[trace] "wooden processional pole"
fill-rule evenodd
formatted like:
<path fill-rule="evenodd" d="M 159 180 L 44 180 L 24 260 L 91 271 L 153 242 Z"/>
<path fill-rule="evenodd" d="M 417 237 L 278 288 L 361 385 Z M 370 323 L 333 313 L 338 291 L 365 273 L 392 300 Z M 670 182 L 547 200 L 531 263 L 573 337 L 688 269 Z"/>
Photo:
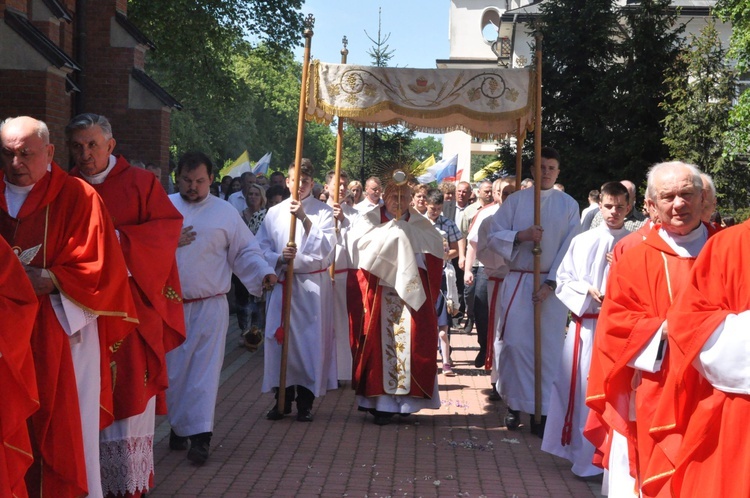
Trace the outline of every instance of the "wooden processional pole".
<path fill-rule="evenodd" d="M 517 145 L 516 158 L 516 177 L 515 190 L 517 191 L 521 190 L 522 174 L 522 162 L 523 146 L 525 139 L 525 130 L 522 130 L 522 120 L 520 117 L 517 124 L 516 147 Z"/>
<path fill-rule="evenodd" d="M 300 169 L 303 151 L 304 129 L 304 120 L 307 96 L 307 83 L 309 66 L 311 39 L 313 35 L 314 17 L 310 13 L 305 20 L 305 45 L 302 72 L 295 158 L 294 181 L 291 193 L 293 200 L 299 200 Z M 293 280 L 294 258 L 287 262 L 286 275 L 283 290 L 283 312 L 282 323 L 283 331 L 282 350 L 280 366 L 280 376 L 277 409 L 280 414 L 284 414 L 287 364 L 288 358 L 288 346 L 290 331 L 291 299 Z M 288 247 L 296 247 L 295 239 L 296 231 L 296 217 L 291 214 Z"/>
<path fill-rule="evenodd" d="M 334 183 L 335 187 L 332 193 L 335 205 L 340 202 L 339 195 L 340 187 L 339 189 L 344 132 L 344 126 L 343 119 L 339 115 L 338 120 L 337 131 L 336 150 L 334 174 Z M 342 40 L 343 47 L 341 51 L 341 63 L 346 65 L 348 52 L 347 45 L 349 43 L 345 35 Z M 330 267 L 330 278 L 335 284 L 335 253 L 334 255 L 334 260 Z M 334 224 L 337 236 L 339 232 L 338 220 L 334 217 Z"/>
<path fill-rule="evenodd" d="M 542 125 L 541 119 L 542 93 L 542 34 L 538 30 L 535 34 L 536 48 L 535 54 L 536 62 L 536 98 L 534 140 L 534 166 L 535 170 L 534 195 L 534 225 L 541 225 L 540 200 L 542 174 L 541 173 Z M 534 302 L 534 339 L 535 355 L 534 360 L 535 382 L 535 422 L 541 425 L 542 409 L 542 376 L 541 307 L 542 303 Z M 541 244 L 536 242 L 532 251 L 534 256 L 534 293 L 541 287 Z"/>

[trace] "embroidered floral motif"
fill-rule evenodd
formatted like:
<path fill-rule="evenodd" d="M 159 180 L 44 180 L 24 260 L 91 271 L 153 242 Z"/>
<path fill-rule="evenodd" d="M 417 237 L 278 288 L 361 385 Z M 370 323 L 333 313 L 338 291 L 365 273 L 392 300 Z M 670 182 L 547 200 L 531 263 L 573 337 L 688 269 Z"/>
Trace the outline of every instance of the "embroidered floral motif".
<path fill-rule="evenodd" d="M 410 349 L 409 345 L 410 337 L 409 327 L 411 319 L 408 309 L 392 288 L 384 291 L 382 295 L 383 305 L 383 322 L 384 329 L 381 334 L 383 351 L 384 387 L 388 394 L 407 394 L 410 390 Z"/>

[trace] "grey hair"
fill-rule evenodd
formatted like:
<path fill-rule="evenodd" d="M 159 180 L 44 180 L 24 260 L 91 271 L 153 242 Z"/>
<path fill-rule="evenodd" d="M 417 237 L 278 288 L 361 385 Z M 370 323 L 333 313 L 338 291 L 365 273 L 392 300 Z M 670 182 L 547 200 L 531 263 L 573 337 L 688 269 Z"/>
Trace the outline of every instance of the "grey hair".
<path fill-rule="evenodd" d="M 687 168 L 691 173 L 692 179 L 692 183 L 697 192 L 701 192 L 703 189 L 703 182 L 701 176 L 701 171 L 695 165 L 679 161 L 671 161 L 655 164 L 649 170 L 647 176 L 647 191 L 646 191 L 648 198 L 655 202 L 656 198 L 656 194 L 654 185 L 654 181 L 657 175 L 667 170 L 670 170 L 678 166 Z"/>
<path fill-rule="evenodd" d="M 48 125 L 43 121 L 35 119 L 36 123 L 35 130 L 35 134 L 43 141 L 44 145 L 48 145 L 50 142 L 50 135 Z M 9 117 L 4 120 L 0 123 L 0 133 L 2 130 L 6 124 L 10 124 L 14 120 L 24 117 L 25 116 L 19 116 L 15 117 Z"/>
<path fill-rule="evenodd" d="M 709 190 L 714 197 L 716 197 L 716 188 L 713 180 L 711 176 L 705 173 L 701 173 L 700 175 L 707 185 Z"/>
<path fill-rule="evenodd" d="M 97 126 L 102 130 L 104 137 L 108 140 L 113 138 L 112 127 L 108 119 L 102 115 L 91 113 L 82 113 L 71 119 L 65 129 L 66 138 L 70 139 L 74 131 L 88 129 Z"/>

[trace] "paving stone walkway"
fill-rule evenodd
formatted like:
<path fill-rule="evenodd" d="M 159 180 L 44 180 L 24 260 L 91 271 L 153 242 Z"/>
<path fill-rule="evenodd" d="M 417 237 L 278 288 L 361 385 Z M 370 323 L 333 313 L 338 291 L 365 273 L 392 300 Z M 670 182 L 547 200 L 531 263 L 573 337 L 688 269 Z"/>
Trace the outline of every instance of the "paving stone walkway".
<path fill-rule="evenodd" d="M 293 414 L 280 421 L 266 421 L 265 414 L 273 403 L 273 395 L 260 393 L 263 371 L 263 350 L 251 354 L 238 345 L 239 334 L 235 318 L 231 317 L 210 458 L 203 467 L 196 466 L 187 461 L 185 452 L 170 451 L 168 447 L 169 426 L 164 417 L 158 418 L 155 439 L 156 484 L 147 497 L 284 497 L 288 496 L 359 497 L 569 497 L 582 498 L 599 496 L 600 482 L 587 482 L 574 476 L 567 461 L 540 451 L 541 439 L 529 433 L 527 418 L 519 431 L 511 432 L 502 427 L 503 403 L 487 401 L 489 375 L 472 366 L 477 350 L 475 334 L 451 333 L 456 377 L 439 376 L 441 408 L 397 419 L 394 423 L 383 427 L 374 425 L 371 416 L 356 410 L 354 393 L 348 384 L 315 402 L 313 423 L 297 422 Z"/>

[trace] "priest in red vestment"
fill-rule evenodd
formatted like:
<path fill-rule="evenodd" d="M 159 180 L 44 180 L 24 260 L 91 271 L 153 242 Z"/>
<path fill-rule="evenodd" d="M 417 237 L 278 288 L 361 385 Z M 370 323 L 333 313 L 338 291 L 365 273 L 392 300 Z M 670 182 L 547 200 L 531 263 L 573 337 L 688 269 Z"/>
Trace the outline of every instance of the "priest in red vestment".
<path fill-rule="evenodd" d="M 139 496 L 153 485 L 153 440 L 157 395 L 164 392 L 168 386 L 166 354 L 184 341 L 185 329 L 180 287 L 175 255 L 182 226 L 182 216 L 174 206 L 154 174 L 146 169 L 132 167 L 124 157 L 111 155 L 115 145 L 110 123 L 104 116 L 86 113 L 73 118 L 66 128 L 66 135 L 74 166 L 70 174 L 83 179 L 93 187 L 102 198 L 114 224 L 130 276 L 129 281 L 136 307 L 139 324 L 134 333 L 128 336 L 112 357 L 116 371 L 113 388 L 115 424 L 102 431 L 100 442 L 104 495 Z"/>
<path fill-rule="evenodd" d="M 52 160 L 54 151 L 46 124 L 29 117 L 7 119 L 0 129 L 4 188 L 0 190 L 0 234 L 27 262 L 26 273 L 38 297 L 39 307 L 31 337 L 40 408 L 30 419 L 34 464 L 27 474 L 26 480 L 31 496 L 101 496 L 98 443 L 99 429 L 112 423 L 113 406 L 110 355 L 127 336 L 137 322 L 135 306 L 130 295 L 126 267 L 114 229 L 101 199 L 91 187 L 59 168 Z"/>
<path fill-rule="evenodd" d="M 648 477 L 647 470 L 655 448 L 649 431 L 654 413 L 667 373 L 669 350 L 664 350 L 664 340 L 672 330 L 666 323 L 667 312 L 685 284 L 690 269 L 709 235 L 709 230 L 700 220 L 703 201 L 702 180 L 696 167 L 679 162 L 657 164 L 651 169 L 648 176 L 647 203 L 654 208 L 661 224 L 655 225 L 644 241 L 624 253 L 612 267 L 596 332 L 586 402 L 591 409 L 585 434 L 597 449 L 606 469 L 610 461 L 610 447 L 614 437 L 626 437 L 629 454 L 630 474 L 640 490 Z M 657 489 L 643 496 L 655 496 L 665 490 Z M 622 470 L 609 467 L 610 474 Z"/>
<path fill-rule="evenodd" d="M 750 477 L 747 470 L 750 459 L 750 442 L 743 432 L 750 423 L 750 381 L 747 349 L 750 325 L 750 290 L 750 260 L 744 252 L 750 243 L 750 220 L 740 225 L 723 230 L 710 239 L 696 261 L 680 296 L 668 313 L 669 329 L 670 367 L 664 393 L 652 423 L 651 433 L 667 458 L 667 466 L 650 469 L 658 486 L 670 478 L 672 496 L 750 496 Z"/>
<path fill-rule="evenodd" d="M 386 185 L 383 205 L 364 213 L 351 230 L 351 245 L 352 269 L 349 279 L 349 302 L 353 364 L 353 384 L 360 409 L 372 413 L 378 426 L 389 423 L 394 414 L 410 414 L 425 408 L 440 408 L 436 378 L 437 372 L 436 353 L 438 329 L 435 305 L 440 288 L 444 253 L 442 238 L 427 219 L 410 207 L 411 193 L 404 177 L 402 182 L 389 181 Z"/>
<path fill-rule="evenodd" d="M 26 471 L 32 463 L 32 450 L 28 432 L 27 420 L 39 407 L 30 339 L 38 305 L 34 290 L 27 278 L 18 258 L 4 240 L 0 237 L 0 260 L 4 261 L 0 267 L 0 383 L 3 387 L 3 401 L 0 410 L 0 496 L 12 496 L 20 498 L 28 496 L 24 478 Z"/>

